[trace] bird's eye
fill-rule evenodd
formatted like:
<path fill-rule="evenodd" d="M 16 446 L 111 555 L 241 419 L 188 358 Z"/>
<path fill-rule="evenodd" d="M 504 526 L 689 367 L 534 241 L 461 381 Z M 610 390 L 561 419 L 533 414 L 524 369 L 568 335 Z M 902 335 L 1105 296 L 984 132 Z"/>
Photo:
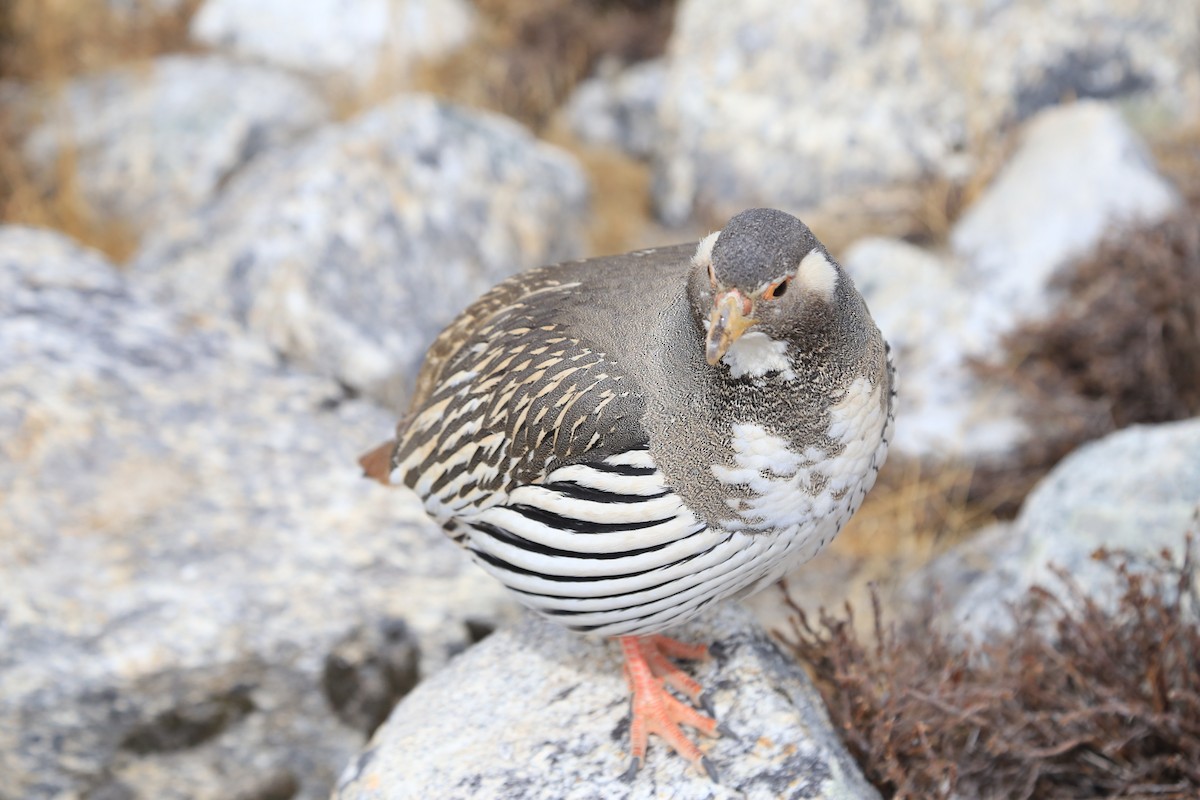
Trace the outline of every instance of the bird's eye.
<path fill-rule="evenodd" d="M 786 293 L 790 278 L 786 278 L 771 285 L 764 291 L 763 295 L 766 299 L 773 300 L 778 299 Z"/>

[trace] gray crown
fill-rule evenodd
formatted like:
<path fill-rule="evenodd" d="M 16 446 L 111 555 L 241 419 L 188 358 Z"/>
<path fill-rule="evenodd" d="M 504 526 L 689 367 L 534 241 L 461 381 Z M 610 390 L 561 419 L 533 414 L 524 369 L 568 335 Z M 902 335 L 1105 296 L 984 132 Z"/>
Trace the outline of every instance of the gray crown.
<path fill-rule="evenodd" d="M 715 276 L 725 285 L 752 289 L 794 270 L 797 264 L 813 249 L 823 249 L 809 228 L 797 218 L 778 210 L 762 208 L 744 211 L 732 218 L 720 232 L 712 251 L 712 260 Z"/>

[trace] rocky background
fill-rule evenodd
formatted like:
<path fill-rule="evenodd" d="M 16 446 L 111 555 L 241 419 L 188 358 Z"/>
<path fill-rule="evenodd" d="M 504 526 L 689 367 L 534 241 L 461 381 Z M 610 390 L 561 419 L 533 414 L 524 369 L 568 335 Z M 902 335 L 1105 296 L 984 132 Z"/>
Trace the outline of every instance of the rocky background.
<path fill-rule="evenodd" d="M 923 793 L 840 713 L 831 719 L 793 650 L 772 642 L 797 611 L 853 605 L 859 629 L 871 629 L 869 585 L 899 628 L 932 625 L 957 649 L 1012 633 L 1010 608 L 1037 586 L 1120 612 L 1115 574 L 1089 557 L 1100 546 L 1181 560 L 1200 496 L 1200 1 L 1012 0 L 1000 3 L 720 0 L 11 0 L 0 16 L 0 798 L 224 798 L 841 797 L 952 795 L 961 763 Z M 893 452 L 878 488 L 829 552 L 745 609 L 727 608 L 683 634 L 717 644 L 697 673 L 733 734 L 705 745 L 724 779 L 716 786 L 655 745 L 636 782 L 621 781 L 629 714 L 615 652 L 529 620 L 425 518 L 415 497 L 361 481 L 354 457 L 386 435 L 404 404 L 424 348 L 455 313 L 500 278 L 540 263 L 696 239 L 750 205 L 780 206 L 805 218 L 851 273 L 896 351 L 902 389 Z M 976 781 L 978 796 L 1196 796 L 1200 775 L 1181 758 L 1153 784 L 1055 784 Z M 1177 667 L 1199 692 L 1195 651 Z M 1198 756 L 1200 731 L 1175 726 Z M 1120 752 L 1082 748 L 1120 766 Z"/>

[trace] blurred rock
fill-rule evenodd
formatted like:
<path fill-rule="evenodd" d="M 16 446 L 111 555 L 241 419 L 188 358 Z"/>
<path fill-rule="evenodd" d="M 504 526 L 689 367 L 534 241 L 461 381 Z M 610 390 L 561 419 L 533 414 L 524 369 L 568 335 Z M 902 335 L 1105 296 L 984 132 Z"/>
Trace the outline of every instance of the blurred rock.
<path fill-rule="evenodd" d="M 980 380 L 970 361 L 1002 362 L 1002 338 L 1020 322 L 1052 314 L 1058 299 L 1049 286 L 1054 275 L 1124 226 L 1151 225 L 1176 210 L 1180 201 L 1148 159 L 1143 145 L 1111 106 L 1088 102 L 1046 110 L 1025 125 L 1018 150 L 952 231 L 953 254 L 931 253 L 896 240 L 872 239 L 858 243 L 845 254 L 844 262 L 896 352 L 900 388 L 898 422 L 892 453 L 941 461 L 953 459 L 1004 461 L 1011 459 L 1028 435 L 1014 388 Z"/>
<path fill-rule="evenodd" d="M 161 15 L 178 15 L 185 12 L 190 0 L 105 0 L 107 7 L 115 13 L 128 16 Z"/>
<path fill-rule="evenodd" d="M 657 112 L 662 101 L 667 65 L 660 59 L 634 64 L 623 71 L 607 65 L 597 76 L 582 83 L 576 88 L 564 107 L 565 120 L 572 133 L 582 142 L 592 145 L 607 146 L 639 159 L 648 159 L 653 154 L 659 138 Z"/>
<path fill-rule="evenodd" d="M 978 308 L 973 322 L 983 334 L 1011 330 L 1017 322 L 1047 315 L 1055 299 L 1048 286 L 1053 275 L 1072 260 L 1088 253 L 1103 239 L 1121 228 L 1158 223 L 1181 205 L 1180 197 L 1157 171 L 1144 143 L 1123 120 L 1114 107 L 1096 102 L 1084 102 L 1044 111 L 1023 128 L 1018 149 L 976 203 L 956 222 L 950 237 L 952 248 L 966 266 L 965 282 L 989 295 L 987 304 Z"/>
<path fill-rule="evenodd" d="M 293 363 L 337 379 L 351 390 L 365 392 L 399 412 L 427 345 L 456 314 L 492 284 L 521 269 L 578 255 L 582 249 L 587 186 L 580 168 L 567 155 L 540 143 L 513 122 L 492 115 L 464 110 L 423 97 L 404 97 L 344 124 L 328 128 L 296 146 L 267 155 L 229 184 L 218 200 L 189 220 L 149 240 L 133 263 L 134 272 L 159 298 L 198 319 L 231 318 L 259 335 Z"/>
<path fill-rule="evenodd" d="M 1171 0 L 1125 3 L 1108 0 L 1016 0 L 1012 2 L 964 4 L 947 0 L 808 2 L 686 0 L 680 4 L 668 58 L 668 72 L 659 119 L 662 132 L 657 160 L 656 201 L 663 220 L 675 223 L 694 216 L 722 219 L 747 206 L 765 205 L 801 209 L 862 188 L 962 170 L 964 153 L 976 135 L 1004 128 L 1066 98 L 1123 98 L 1154 118 L 1194 117 L 1200 105 L 1200 22 L 1196 3 Z"/>
<path fill-rule="evenodd" d="M 940 461 L 961 458 L 1003 458 L 1012 454 L 1027 432 L 1018 415 L 1018 400 L 1008 387 L 982 386 L 966 360 L 986 344 L 969 318 L 979 300 L 963 283 L 963 265 L 951 258 L 893 239 L 873 238 L 859 241 L 845 254 L 844 263 L 892 347 L 898 375 L 898 420 L 891 444 L 892 457 L 924 457 Z"/>
<path fill-rule="evenodd" d="M 390 85 L 409 70 L 415 61 L 440 56 L 468 40 L 474 28 L 473 6 L 463 0 L 259 0 L 205 0 L 192 20 L 190 35 L 196 42 L 239 57 L 263 62 L 320 78 L 332 79 L 365 88 L 373 81 L 383 80 Z"/>
<path fill-rule="evenodd" d="M 362 480 L 354 457 L 392 428 L 393 416 L 361 402 L 337 402 L 339 389 L 325 381 L 279 370 L 265 347 L 223 330 L 185 333 L 178 318 L 147 303 L 110 265 L 49 231 L 0 227 L 0 772 L 4 796 L 146 798 L 327 797 L 336 775 L 392 701 L 474 639 L 468 620 L 494 625 L 513 609 L 500 587 L 480 577 L 461 552 L 427 521 L 416 497 Z"/>
<path fill-rule="evenodd" d="M 977 635 L 1012 629 L 1007 607 L 1037 584 L 1067 598 L 1062 584 L 1051 568 L 1062 568 L 1086 595 L 1106 606 L 1118 597 L 1113 572 L 1090 558 L 1098 548 L 1123 549 L 1148 557 L 1166 548 L 1181 559 L 1186 533 L 1200 531 L 1200 418 L 1165 425 L 1131 427 L 1082 447 L 1066 458 L 1035 487 L 1014 523 L 998 525 L 944 555 L 909 582 L 908 595 L 913 600 L 928 596 L 935 586 L 941 587 L 946 612 L 940 623 L 957 632 Z"/>
<path fill-rule="evenodd" d="M 519 627 L 499 632 L 459 658 L 404 699 L 365 750 L 344 770 L 335 797 L 339 800 L 406 800 L 413 798 L 632 798 L 672 797 L 678 800 L 718 798 L 878 798 L 831 728 L 823 703 L 800 666 L 778 649 L 743 608 L 728 606 L 680 630 L 681 640 L 710 643 L 712 658 L 689 670 L 707 689 L 719 720 L 735 734 L 700 743 L 721 776 L 718 784 L 699 774 L 658 739 L 652 737 L 647 761 L 632 783 L 622 777 L 628 766 L 629 695 L 618 650 L 612 642 L 585 639 L 531 616 Z"/>
<path fill-rule="evenodd" d="M 212 198 L 222 184 L 259 153 L 288 142 L 329 119 L 329 111 L 321 99 L 298 79 L 263 68 L 236 64 L 217 57 L 166 56 L 143 67 L 125 68 L 73 79 L 60 92 L 50 95 L 28 93 L 27 101 L 37 105 L 25 112 L 39 119 L 23 143 L 23 155 L 46 184 L 60 183 L 64 164 L 91 212 L 100 220 L 126 227 L 138 235 L 151 231 L 170 219 L 185 215 Z"/>

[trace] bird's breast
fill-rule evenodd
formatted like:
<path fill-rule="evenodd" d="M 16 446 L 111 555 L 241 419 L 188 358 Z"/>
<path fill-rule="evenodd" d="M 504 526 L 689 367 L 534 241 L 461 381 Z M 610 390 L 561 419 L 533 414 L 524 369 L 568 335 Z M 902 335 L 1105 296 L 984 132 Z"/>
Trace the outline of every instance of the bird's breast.
<path fill-rule="evenodd" d="M 728 491 L 726 503 L 734 515 L 722 523 L 726 529 L 820 538 L 819 546 L 826 544 L 861 503 L 886 455 L 884 432 L 887 416 L 881 393 L 887 389 L 862 377 L 854 380 L 829 407 L 825 434 L 794 441 L 758 422 L 736 421 L 730 428 L 728 461 L 711 465 L 713 478 Z"/>

